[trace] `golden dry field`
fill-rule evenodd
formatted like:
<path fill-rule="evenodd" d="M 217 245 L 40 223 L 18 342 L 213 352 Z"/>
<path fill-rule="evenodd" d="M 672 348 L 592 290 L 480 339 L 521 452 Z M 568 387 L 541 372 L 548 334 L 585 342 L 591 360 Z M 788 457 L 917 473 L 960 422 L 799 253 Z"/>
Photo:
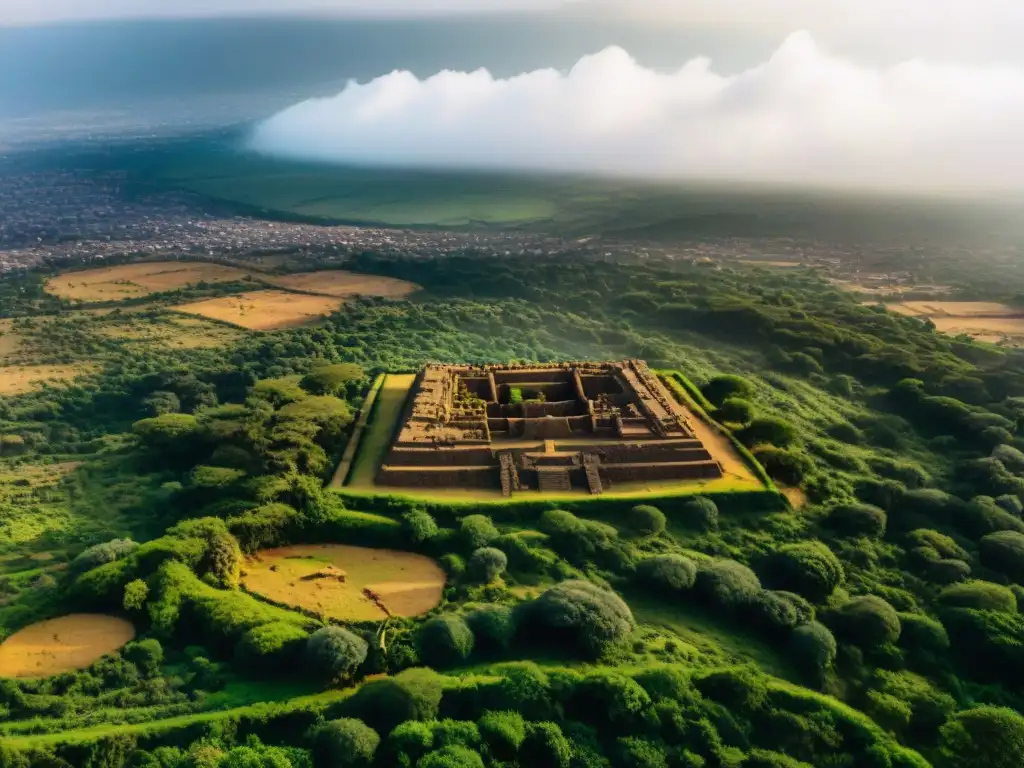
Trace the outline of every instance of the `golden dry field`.
<path fill-rule="evenodd" d="M 67 272 L 48 280 L 45 287 L 48 292 L 65 299 L 89 302 L 120 300 L 144 297 L 154 293 L 177 290 L 202 282 L 211 283 L 241 281 L 258 274 L 250 270 L 203 262 L 177 261 L 173 262 L 140 262 L 81 271 Z"/>
<path fill-rule="evenodd" d="M 72 670 L 83 669 L 102 657 L 119 649 L 135 637 L 135 629 L 131 623 L 121 618 L 98 614 L 72 614 L 61 617 L 42 621 L 24 628 L 12 635 L 0 645 L 0 677 L 44 677 Z"/>
<path fill-rule="evenodd" d="M 440 604 L 446 575 L 433 560 L 415 553 L 341 545 L 299 545 L 264 550 L 249 558 L 244 565 L 242 581 L 246 589 L 280 604 L 296 606 L 334 619 L 352 621 L 384 620 L 388 614 L 405 617 L 421 615 Z M 344 573 L 344 580 L 328 575 L 319 578 L 316 573 L 332 566 Z M 370 590 L 386 608 L 387 613 L 363 591 Z"/>
<path fill-rule="evenodd" d="M 271 290 L 261 290 L 241 294 L 210 299 L 172 307 L 175 311 L 230 323 L 251 330 L 268 331 L 297 327 L 315 322 L 340 307 L 343 301 L 335 297 L 304 295 Z"/>
<path fill-rule="evenodd" d="M 68 383 L 78 376 L 91 371 L 91 366 L 87 365 L 9 365 L 0 367 L 0 395 L 13 395 L 22 394 L 41 387 L 44 382 L 57 383 Z"/>
<path fill-rule="evenodd" d="M 389 298 L 405 298 L 421 288 L 416 284 L 394 278 L 361 274 L 340 270 L 324 270 L 314 272 L 277 276 L 263 276 L 265 281 L 284 288 L 330 296 L 345 298 L 359 295 Z"/>
<path fill-rule="evenodd" d="M 979 341 L 1017 346 L 1024 346 L 1024 310 L 996 302 L 974 301 L 905 301 L 887 304 L 888 309 L 902 315 L 930 320 L 938 331 L 951 335 L 967 335 Z"/>

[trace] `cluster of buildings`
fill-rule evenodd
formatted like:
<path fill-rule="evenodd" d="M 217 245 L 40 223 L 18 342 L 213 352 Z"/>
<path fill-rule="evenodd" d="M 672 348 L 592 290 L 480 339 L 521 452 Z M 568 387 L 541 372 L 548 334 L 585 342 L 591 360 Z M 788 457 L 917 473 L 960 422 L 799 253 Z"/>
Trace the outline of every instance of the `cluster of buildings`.
<path fill-rule="evenodd" d="M 564 250 L 567 244 L 560 239 L 526 233 L 457 232 L 312 225 L 269 221 L 241 216 L 221 216 L 208 212 L 200 201 L 185 193 L 169 191 L 143 195 L 126 188 L 127 182 L 122 172 L 86 173 L 57 170 L 11 172 L 0 167 L 0 272 L 32 267 L 47 261 L 71 260 L 86 261 L 129 255 L 204 256 L 228 257 L 259 253 L 310 251 L 321 258 L 336 253 L 339 257 L 366 251 L 432 256 L 473 248 L 508 256 L 539 255 Z"/>

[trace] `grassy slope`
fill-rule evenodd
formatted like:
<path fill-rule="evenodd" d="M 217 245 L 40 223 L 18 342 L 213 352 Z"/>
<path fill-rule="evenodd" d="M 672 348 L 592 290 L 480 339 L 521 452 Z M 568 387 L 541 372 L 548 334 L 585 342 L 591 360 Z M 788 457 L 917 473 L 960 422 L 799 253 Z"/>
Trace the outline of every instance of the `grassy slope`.
<path fill-rule="evenodd" d="M 382 462 L 392 439 L 415 377 L 411 374 L 388 374 L 379 395 L 377 406 L 370 414 L 370 423 L 358 449 L 348 487 L 364 490 L 373 489 L 375 472 Z"/>

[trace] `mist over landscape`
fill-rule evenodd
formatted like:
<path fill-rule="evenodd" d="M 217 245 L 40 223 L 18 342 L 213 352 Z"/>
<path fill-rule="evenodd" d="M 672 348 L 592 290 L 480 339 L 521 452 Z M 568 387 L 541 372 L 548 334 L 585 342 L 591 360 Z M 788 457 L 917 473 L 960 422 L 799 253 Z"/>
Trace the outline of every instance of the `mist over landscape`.
<path fill-rule="evenodd" d="M 977 68 L 912 61 L 882 69 L 857 64 L 824 52 L 808 32 L 791 34 L 767 61 L 732 75 L 721 75 L 708 58 L 695 58 L 673 71 L 658 71 L 642 65 L 618 46 L 582 58 L 565 73 L 548 68 L 499 79 L 483 68 L 472 72 L 444 71 L 423 80 L 408 71 L 391 73 L 363 84 L 352 82 L 336 97 L 300 102 L 257 126 L 249 145 L 259 151 L 291 158 L 375 165 L 591 172 L 678 179 L 713 179 L 906 188 L 1022 188 L 1024 180 L 1024 68 Z"/>

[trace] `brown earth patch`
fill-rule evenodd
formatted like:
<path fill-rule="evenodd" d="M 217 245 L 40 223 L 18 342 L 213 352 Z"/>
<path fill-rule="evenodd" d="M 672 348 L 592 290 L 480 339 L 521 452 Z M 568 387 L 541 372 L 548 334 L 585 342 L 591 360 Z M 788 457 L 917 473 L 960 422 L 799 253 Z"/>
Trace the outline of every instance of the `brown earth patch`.
<path fill-rule="evenodd" d="M 98 614 L 73 614 L 32 624 L 15 633 L 0 645 L 0 677 L 45 677 L 67 671 L 85 668 L 100 658 L 117 650 L 134 638 L 135 630 L 131 623 L 121 618 Z"/>
<path fill-rule="evenodd" d="M 119 300 L 144 297 L 154 293 L 176 290 L 202 282 L 211 283 L 242 281 L 253 273 L 239 268 L 210 263 L 182 261 L 178 262 L 140 262 L 82 271 L 68 272 L 47 280 L 45 290 L 62 298 L 89 302 Z"/>
<path fill-rule="evenodd" d="M 440 603 L 445 580 L 444 571 L 432 560 L 416 553 L 340 545 L 299 545 L 263 550 L 247 560 L 244 568 L 243 585 L 250 591 L 280 604 L 293 605 L 334 619 L 352 621 L 377 621 L 392 616 L 417 616 L 429 611 Z M 336 578 L 314 578 L 314 574 L 324 571 L 326 565 L 344 571 L 344 580 Z"/>
<path fill-rule="evenodd" d="M 10 366 L 0 366 L 0 396 L 21 394 L 40 388 L 44 382 L 65 383 L 90 370 L 90 365 L 65 365 L 61 366 L 45 365 L 12 365 Z"/>
<path fill-rule="evenodd" d="M 205 300 L 173 307 L 175 311 L 230 323 L 251 330 L 269 331 L 301 326 L 315 322 L 338 308 L 343 303 L 340 298 L 289 293 L 281 291 L 263 290 Z"/>
<path fill-rule="evenodd" d="M 340 270 L 325 270 L 313 272 L 278 276 L 265 276 L 263 280 L 281 287 L 323 295 L 344 298 L 360 295 L 390 298 L 403 298 L 420 289 L 418 285 L 403 280 L 387 277 L 361 274 Z"/>
<path fill-rule="evenodd" d="M 795 487 L 781 487 L 780 490 L 790 503 L 794 509 L 800 509 L 808 504 L 808 498 L 806 494 L 802 489 Z"/>

